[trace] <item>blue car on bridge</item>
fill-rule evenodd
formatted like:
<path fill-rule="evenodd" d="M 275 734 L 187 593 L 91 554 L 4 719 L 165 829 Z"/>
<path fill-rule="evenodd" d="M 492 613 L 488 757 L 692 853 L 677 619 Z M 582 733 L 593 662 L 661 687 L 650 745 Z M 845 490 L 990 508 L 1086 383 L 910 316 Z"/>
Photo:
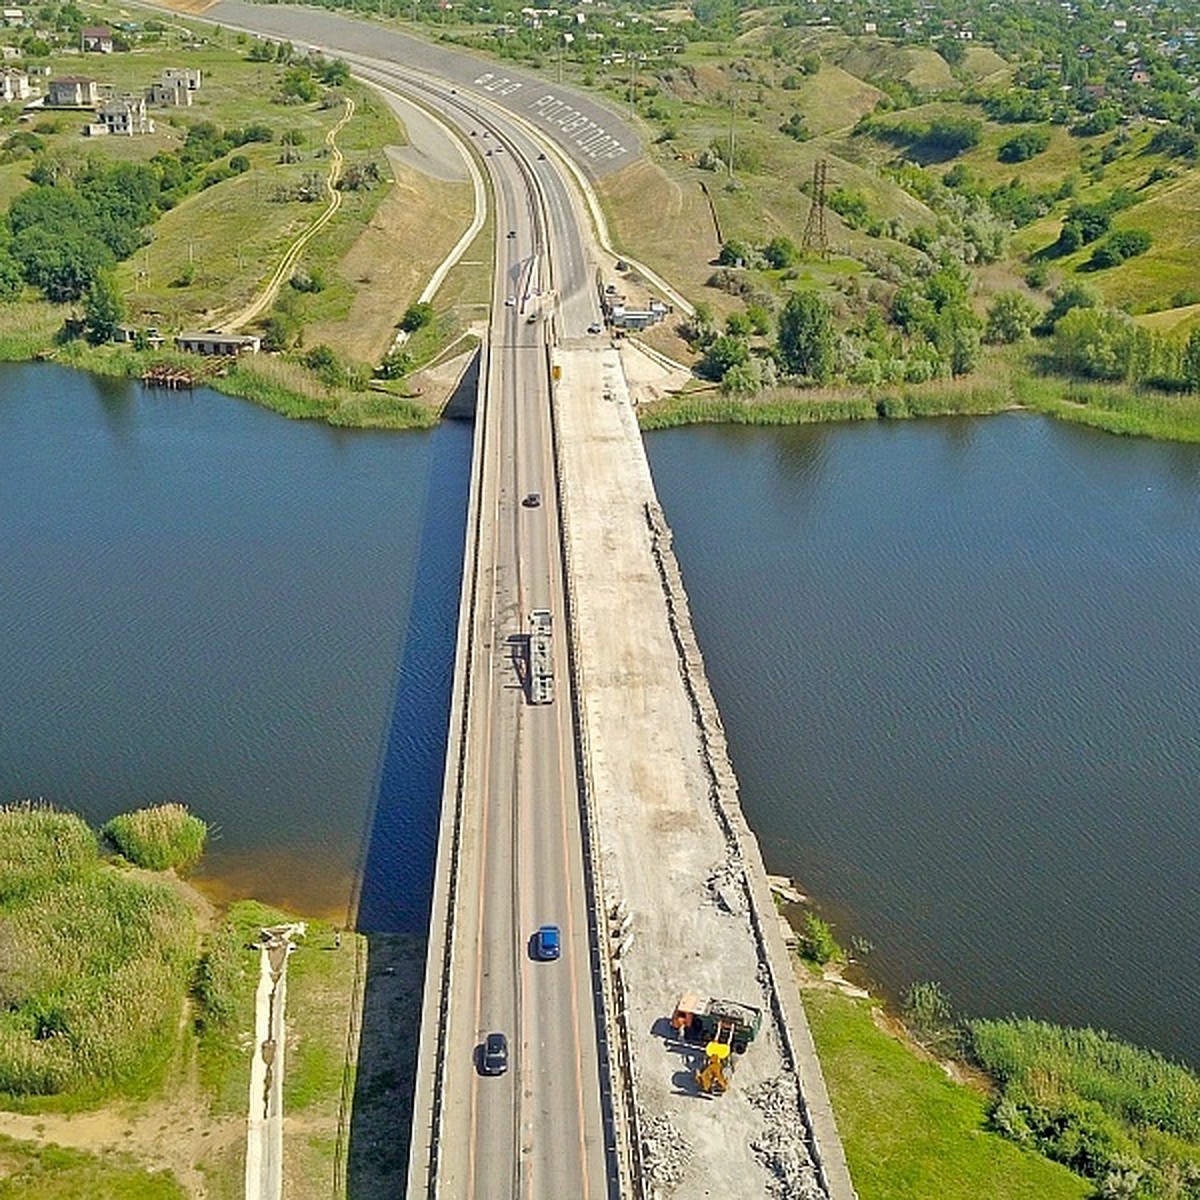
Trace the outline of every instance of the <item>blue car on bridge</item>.
<path fill-rule="evenodd" d="M 560 955 L 560 931 L 557 925 L 544 925 L 537 930 L 534 939 L 534 951 L 537 958 L 543 961 L 556 960 Z"/>

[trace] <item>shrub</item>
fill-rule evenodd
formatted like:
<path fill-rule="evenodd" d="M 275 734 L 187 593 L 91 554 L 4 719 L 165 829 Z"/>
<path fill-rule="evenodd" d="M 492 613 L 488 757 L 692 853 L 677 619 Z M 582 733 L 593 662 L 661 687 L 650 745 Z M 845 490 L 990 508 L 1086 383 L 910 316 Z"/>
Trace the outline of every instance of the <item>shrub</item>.
<path fill-rule="evenodd" d="M 185 870 L 195 865 L 203 855 L 208 829 L 205 822 L 189 813 L 184 804 L 168 803 L 118 815 L 105 824 L 102 829 L 125 857 L 138 866 L 153 870 Z"/>
<path fill-rule="evenodd" d="M 998 152 L 998 160 L 1005 163 L 1018 163 L 1026 161 L 1046 150 L 1050 140 L 1049 131 L 1043 128 L 1037 128 L 1024 131 L 1002 144 Z"/>
<path fill-rule="evenodd" d="M 833 936 L 832 926 L 812 912 L 805 915 L 804 925 L 799 935 L 799 944 L 801 956 L 820 965 L 843 960 L 846 954 Z"/>
<path fill-rule="evenodd" d="M 1094 269 L 1103 269 L 1119 265 L 1126 260 L 1146 252 L 1152 244 L 1153 239 L 1147 231 L 1136 229 L 1114 231 L 1093 252 L 1088 265 Z"/>
<path fill-rule="evenodd" d="M 427 302 L 418 302 L 409 306 L 400 322 L 400 328 L 407 332 L 415 332 L 432 322 L 435 312 L 433 305 Z"/>
<path fill-rule="evenodd" d="M 964 1031 L 940 985 L 935 982 L 922 982 L 911 985 L 905 995 L 902 1010 L 904 1021 L 912 1037 L 923 1046 L 937 1054 L 956 1056 L 961 1051 Z"/>
<path fill-rule="evenodd" d="M 1032 301 L 1019 292 L 1007 292 L 998 294 L 988 309 L 985 336 L 986 340 L 993 343 L 1008 344 L 1018 342 L 1029 336 L 1034 323 L 1039 315 L 1039 311 Z"/>

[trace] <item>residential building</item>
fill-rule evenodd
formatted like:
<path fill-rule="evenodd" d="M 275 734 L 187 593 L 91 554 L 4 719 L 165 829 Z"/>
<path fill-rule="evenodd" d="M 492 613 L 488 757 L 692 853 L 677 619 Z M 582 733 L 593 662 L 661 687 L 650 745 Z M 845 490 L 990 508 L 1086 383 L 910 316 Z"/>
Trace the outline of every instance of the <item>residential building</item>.
<path fill-rule="evenodd" d="M 80 38 L 80 48 L 85 52 L 113 53 L 112 31 L 106 26 L 82 27 Z"/>
<path fill-rule="evenodd" d="M 243 353 L 258 353 L 261 348 L 261 338 L 254 335 L 225 334 L 218 332 L 185 332 L 175 337 L 176 348 L 182 351 L 206 355 L 234 356 Z"/>
<path fill-rule="evenodd" d="M 10 68 L 0 69 L 0 101 L 8 102 L 28 99 L 31 93 L 28 75 L 23 71 Z"/>
<path fill-rule="evenodd" d="M 176 80 L 169 83 L 161 83 L 151 84 L 145 94 L 147 104 L 155 106 L 191 106 L 193 102 L 193 93 L 183 81 Z"/>
<path fill-rule="evenodd" d="M 96 80 L 81 76 L 65 76 L 49 80 L 46 107 L 93 108 L 98 104 L 98 90 Z"/>
<path fill-rule="evenodd" d="M 5 8 L 0 11 L 0 19 L 6 27 L 22 27 L 25 23 L 25 18 L 23 10 L 19 8 Z"/>
<path fill-rule="evenodd" d="M 154 132 L 154 122 L 147 117 L 145 97 L 136 95 L 124 95 L 104 101 L 99 107 L 100 126 L 104 133 L 122 136 L 133 136 Z M 93 126 L 89 132 L 100 130 Z"/>
<path fill-rule="evenodd" d="M 165 86 L 171 86 L 181 84 L 191 91 L 199 90 L 202 79 L 202 71 L 198 68 L 167 67 L 163 69 L 161 76 L 161 83 Z"/>

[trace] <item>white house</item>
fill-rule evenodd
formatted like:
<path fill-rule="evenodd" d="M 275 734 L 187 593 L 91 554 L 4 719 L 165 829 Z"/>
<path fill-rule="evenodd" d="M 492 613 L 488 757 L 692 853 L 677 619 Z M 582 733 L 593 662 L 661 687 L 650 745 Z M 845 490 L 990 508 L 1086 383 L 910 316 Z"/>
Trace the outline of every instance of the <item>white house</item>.
<path fill-rule="evenodd" d="M 24 100 L 29 98 L 31 91 L 27 73 L 16 69 L 0 69 L 0 101 Z"/>
<path fill-rule="evenodd" d="M 98 102 L 98 92 L 96 80 L 81 76 L 65 76 L 49 80 L 46 107 L 94 108 Z"/>
<path fill-rule="evenodd" d="M 111 30 L 106 26 L 82 27 L 80 38 L 80 47 L 83 52 L 113 53 L 113 40 Z"/>
<path fill-rule="evenodd" d="M 25 18 L 23 10 L 19 8 L 5 8 L 0 11 L 0 19 L 6 27 L 18 27 L 23 26 L 25 22 Z"/>
<path fill-rule="evenodd" d="M 145 97 L 136 95 L 125 95 L 104 101 L 99 110 L 100 125 L 105 133 L 123 136 L 133 136 L 154 132 L 154 122 L 147 117 Z"/>

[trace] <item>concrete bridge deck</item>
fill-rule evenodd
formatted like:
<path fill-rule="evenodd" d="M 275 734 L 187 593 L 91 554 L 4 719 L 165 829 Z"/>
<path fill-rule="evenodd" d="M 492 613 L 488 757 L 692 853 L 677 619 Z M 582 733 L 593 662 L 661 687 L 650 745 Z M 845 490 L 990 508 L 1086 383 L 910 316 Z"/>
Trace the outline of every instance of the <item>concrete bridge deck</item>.
<path fill-rule="evenodd" d="M 632 938 L 618 959 L 641 1143 L 640 1166 L 647 1184 L 684 1196 L 849 1198 L 854 1194 L 755 838 L 743 819 L 719 719 L 704 674 L 667 528 L 660 511 L 617 351 L 556 350 L 561 377 L 554 396 L 579 702 L 606 903 L 624 906 Z M 689 1075 L 697 1057 L 664 1032 L 678 994 L 687 989 L 764 1008 L 764 1031 L 740 1061 L 729 1092 L 715 1100 L 698 1095 Z"/>

